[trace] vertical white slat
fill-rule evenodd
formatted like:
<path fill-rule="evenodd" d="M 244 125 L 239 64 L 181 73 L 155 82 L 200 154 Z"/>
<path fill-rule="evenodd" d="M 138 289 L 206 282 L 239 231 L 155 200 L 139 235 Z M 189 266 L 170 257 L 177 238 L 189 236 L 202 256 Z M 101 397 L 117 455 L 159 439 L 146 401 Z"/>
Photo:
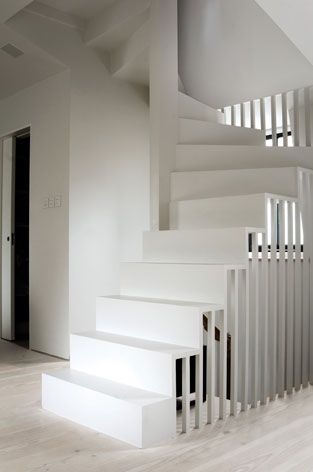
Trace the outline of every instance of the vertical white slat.
<path fill-rule="evenodd" d="M 285 385 L 285 354 L 286 332 L 286 272 L 285 249 L 285 201 L 281 200 L 279 202 L 279 259 L 278 282 L 278 368 L 277 366 L 278 374 L 278 393 L 280 397 L 284 397 Z"/>
<path fill-rule="evenodd" d="M 294 378 L 295 376 L 294 385 L 296 391 L 300 390 L 302 379 L 301 373 L 302 371 L 302 278 L 301 245 L 301 230 L 300 209 L 299 204 L 297 201 L 295 204 L 295 277 L 294 281 L 295 285 L 295 328 L 294 367 Z"/>
<path fill-rule="evenodd" d="M 278 143 L 277 140 L 277 114 L 276 109 L 277 111 L 276 102 L 276 96 L 274 95 L 272 96 L 271 97 L 271 118 L 272 134 L 272 138 L 273 148 L 275 145 L 276 147 Z"/>
<path fill-rule="evenodd" d="M 293 115 L 293 121 L 294 119 L 293 128 L 293 138 L 294 146 L 297 147 L 300 145 L 299 130 L 299 90 L 294 90 L 293 95 L 293 108 L 294 106 Z"/>
<path fill-rule="evenodd" d="M 309 381 L 312 386 L 313 382 L 313 286 L 312 288 L 313 280 L 313 244 L 312 240 L 313 234 L 313 173 L 308 171 L 308 212 L 309 232 L 310 236 L 309 243 L 309 305 L 310 309 L 309 318 L 310 333 L 309 346 Z"/>
<path fill-rule="evenodd" d="M 242 295 L 242 301 L 241 308 L 243 312 L 243 316 L 244 324 L 242 328 L 244 341 L 242 344 L 242 358 L 243 362 L 242 367 L 242 394 L 241 411 L 247 411 L 248 407 L 249 385 L 249 337 L 249 324 L 250 304 L 250 300 L 249 277 L 248 270 L 244 269 L 246 270 L 242 270 L 242 289 L 240 292 Z"/>
<path fill-rule="evenodd" d="M 256 408 L 258 404 L 259 394 L 259 277 L 258 246 L 258 233 L 252 233 L 252 288 L 251 293 L 252 297 L 253 323 L 251 333 L 251 340 L 253 347 L 253 366 L 251 372 L 251 407 Z"/>
<path fill-rule="evenodd" d="M 226 305 L 224 311 L 220 311 L 220 338 L 219 361 L 219 419 L 226 419 L 226 398 L 227 376 L 227 309 Z M 227 280 L 227 274 L 226 277 Z"/>
<path fill-rule="evenodd" d="M 261 404 L 264 405 L 267 403 L 268 391 L 268 324 L 268 302 L 269 304 L 268 295 L 268 279 L 269 275 L 268 266 L 268 230 L 262 236 L 262 280 L 261 289 L 260 300 L 262 300 L 262 311 L 261 315 L 262 323 L 262 344 L 261 375 L 260 396 Z M 266 210 L 267 212 L 267 205 Z"/>
<path fill-rule="evenodd" d="M 216 314 L 213 310 L 212 312 L 208 313 L 208 319 L 207 342 L 207 405 L 207 424 L 213 424 L 215 417 L 215 410 L 214 406 L 215 398 L 215 380 L 216 376 L 215 367 L 215 332 L 216 318 Z"/>
<path fill-rule="evenodd" d="M 203 352 L 202 354 L 203 349 L 201 347 L 201 351 L 200 354 L 196 356 L 196 396 L 195 419 L 195 428 L 198 429 L 202 427 L 203 419 L 202 413 L 203 401 Z"/>
<path fill-rule="evenodd" d="M 270 317 L 269 321 L 270 353 L 270 357 L 271 361 L 270 366 L 271 370 L 270 375 L 271 375 L 270 390 L 270 399 L 275 401 L 277 390 L 277 203 L 275 199 L 270 199 L 271 213 L 271 251 L 270 274 L 270 286 L 269 297 Z"/>
<path fill-rule="evenodd" d="M 309 277 L 310 273 L 309 266 L 309 242 L 312 235 L 309 234 L 309 226 L 308 222 L 309 218 L 308 211 L 308 178 L 306 173 L 302 171 L 302 188 L 301 192 L 302 208 L 302 217 L 304 238 L 303 247 L 303 257 L 302 268 L 303 274 L 302 295 L 303 299 L 302 310 L 303 311 L 302 316 L 302 387 L 307 387 L 309 378 L 309 309 L 310 311 L 309 300 L 310 284 Z"/>
<path fill-rule="evenodd" d="M 250 102 L 250 111 L 251 127 L 253 129 L 255 129 L 256 125 L 255 114 L 255 102 L 256 101 L 252 100 Z"/>
<path fill-rule="evenodd" d="M 311 110 L 310 93 L 310 89 L 311 88 L 307 87 L 304 90 L 304 100 L 305 120 L 305 144 L 308 148 L 312 145 L 311 132 Z"/>
<path fill-rule="evenodd" d="M 266 123 L 265 106 L 265 98 L 261 98 L 260 103 L 260 116 L 261 126 L 261 130 L 266 130 Z"/>
<path fill-rule="evenodd" d="M 287 252 L 288 256 L 287 263 L 287 312 L 286 335 L 286 387 L 288 395 L 292 393 L 294 385 L 294 328 L 295 324 L 294 313 L 294 305 L 295 301 L 294 292 L 294 254 L 293 245 L 294 223 L 293 215 L 294 203 L 289 200 L 287 204 L 288 212 L 288 248 Z"/>
<path fill-rule="evenodd" d="M 240 111 L 241 123 L 241 127 L 245 127 L 246 125 L 246 118 L 245 107 L 245 103 L 241 103 L 240 106 Z"/>
<path fill-rule="evenodd" d="M 187 355 L 187 357 L 182 359 L 182 432 L 185 433 L 189 432 L 190 428 L 190 359 Z"/>
<path fill-rule="evenodd" d="M 233 104 L 231 107 L 231 125 L 234 126 L 236 125 L 236 118 L 235 107 Z"/>
<path fill-rule="evenodd" d="M 231 312 L 231 383 L 230 406 L 230 414 L 236 417 L 237 413 L 238 391 L 238 376 L 239 372 L 238 367 L 238 342 L 239 304 L 239 278 L 238 269 L 231 271 L 231 277 L 232 281 L 231 285 L 232 289 L 232 297 L 235 303 L 232 303 Z"/>
<path fill-rule="evenodd" d="M 283 142 L 283 146 L 286 147 L 288 146 L 288 127 L 287 112 L 288 114 L 287 107 L 287 93 L 282 93 L 282 122 Z"/>

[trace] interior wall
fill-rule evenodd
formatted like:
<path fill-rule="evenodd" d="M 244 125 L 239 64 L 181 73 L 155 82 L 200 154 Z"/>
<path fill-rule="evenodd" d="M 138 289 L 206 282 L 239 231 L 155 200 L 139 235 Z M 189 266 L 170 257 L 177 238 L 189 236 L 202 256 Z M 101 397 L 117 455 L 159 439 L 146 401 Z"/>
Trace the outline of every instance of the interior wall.
<path fill-rule="evenodd" d="M 9 22 L 9 26 L 25 36 L 68 67 L 71 73 L 70 92 L 71 99 L 70 114 L 70 180 L 69 203 L 69 294 L 70 331 L 75 332 L 95 328 L 95 304 L 97 296 L 119 293 L 119 266 L 121 260 L 142 260 L 142 231 L 149 229 L 149 114 L 147 89 L 113 79 L 106 69 L 102 58 L 84 45 L 78 32 L 65 26 L 26 12 L 22 12 Z"/>
<path fill-rule="evenodd" d="M 69 227 L 68 223 L 69 155 L 70 77 L 68 71 L 63 72 L 7 98 L 0 101 L 0 137 L 30 126 L 31 130 L 30 185 L 30 348 L 39 351 L 65 358 L 69 357 L 68 275 L 68 239 Z M 46 198 L 56 194 L 62 196 L 62 207 L 45 209 Z"/>

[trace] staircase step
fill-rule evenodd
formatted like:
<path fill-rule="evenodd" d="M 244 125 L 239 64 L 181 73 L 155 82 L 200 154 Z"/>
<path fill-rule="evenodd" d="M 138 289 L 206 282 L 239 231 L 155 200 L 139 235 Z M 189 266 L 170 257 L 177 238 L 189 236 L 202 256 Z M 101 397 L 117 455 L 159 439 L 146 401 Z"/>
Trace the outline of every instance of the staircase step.
<path fill-rule="evenodd" d="M 225 274 L 230 265 L 226 264 L 157 263 L 126 262 L 121 264 L 120 275 L 120 292 L 123 296 L 156 298 L 173 300 L 182 299 L 187 299 L 191 301 L 202 302 L 211 304 L 224 305 L 225 287 Z"/>
<path fill-rule="evenodd" d="M 286 167 L 282 168 L 269 168 L 211 171 L 174 172 L 171 176 L 171 200 L 174 201 L 228 196 L 243 195 L 259 193 L 270 193 L 289 196 L 287 197 L 297 198 L 298 168 L 294 167 Z"/>
<path fill-rule="evenodd" d="M 267 224 L 268 210 L 268 198 L 277 198 L 289 200 L 291 198 L 265 193 L 253 194 L 200 199 L 186 200 L 171 202 L 170 209 L 170 229 L 175 230 L 192 230 L 209 228 L 246 227 L 260 227 L 265 228 Z"/>
<path fill-rule="evenodd" d="M 180 118 L 184 118 L 204 121 L 216 123 L 225 124 L 225 117 L 223 113 L 209 106 L 202 103 L 187 95 L 183 93 L 179 92 L 178 97 L 178 104 L 179 110 L 178 114 Z"/>
<path fill-rule="evenodd" d="M 175 344 L 196 348 L 200 348 L 202 342 L 201 317 L 204 312 L 215 311 L 222 309 L 222 305 L 214 305 L 207 303 L 199 303 L 195 302 L 138 297 L 120 296 L 100 297 L 97 298 L 96 318 L 96 330 L 123 335 L 133 336 L 138 338 L 165 343 Z"/>
<path fill-rule="evenodd" d="M 265 144 L 265 136 L 263 131 L 227 125 L 192 119 L 180 118 L 179 121 L 178 142 L 181 144 L 225 144 L 257 145 L 262 146 Z"/>
<path fill-rule="evenodd" d="M 72 334 L 70 338 L 71 367 L 75 370 L 139 388 L 170 396 L 175 395 L 175 386 L 173 382 L 175 378 L 173 370 L 175 366 L 174 360 L 198 354 L 200 349 L 163 343 L 98 331 L 91 331 L 86 333 Z M 200 321 L 197 328 L 200 332 Z"/>
<path fill-rule="evenodd" d="M 60 416 L 137 447 L 150 447 L 168 441 L 175 436 L 176 431 L 175 408 L 175 397 L 171 398 L 160 394 L 131 387 L 70 369 L 64 369 L 53 373 L 43 374 L 42 379 L 42 404 L 43 408 Z"/>
<path fill-rule="evenodd" d="M 293 167 L 297 166 L 306 168 L 313 169 L 312 148 L 308 147 L 274 147 L 239 145 L 190 145 L 182 144 L 177 146 L 176 155 L 176 171 L 198 171 L 221 170 L 286 167 Z"/>
<path fill-rule="evenodd" d="M 192 230 L 177 230 L 146 232 L 144 233 L 143 242 L 143 258 L 145 262 L 179 262 L 221 264 L 246 264 L 248 256 L 248 234 L 253 230 L 248 228 L 238 228 L 223 228 Z M 254 228 L 253 231 L 261 232 L 264 230 Z"/>

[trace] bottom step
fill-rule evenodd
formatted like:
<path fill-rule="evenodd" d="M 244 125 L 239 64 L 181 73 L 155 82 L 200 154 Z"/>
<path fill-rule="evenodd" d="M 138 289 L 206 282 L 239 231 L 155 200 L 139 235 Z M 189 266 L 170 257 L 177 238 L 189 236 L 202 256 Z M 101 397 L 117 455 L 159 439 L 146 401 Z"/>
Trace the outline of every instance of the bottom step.
<path fill-rule="evenodd" d="M 166 442 L 175 437 L 176 431 L 176 410 L 175 399 L 155 393 L 127 386 L 93 376 L 70 369 L 63 369 L 53 373 L 42 375 L 42 404 L 43 408 L 65 418 L 137 447 L 142 448 L 150 447 Z"/>

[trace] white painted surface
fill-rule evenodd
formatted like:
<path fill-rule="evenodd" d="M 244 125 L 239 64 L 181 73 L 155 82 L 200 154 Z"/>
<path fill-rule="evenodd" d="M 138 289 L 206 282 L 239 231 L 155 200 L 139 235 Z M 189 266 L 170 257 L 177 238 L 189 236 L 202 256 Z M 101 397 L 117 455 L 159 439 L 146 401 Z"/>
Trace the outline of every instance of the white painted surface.
<path fill-rule="evenodd" d="M 96 331 L 92 331 L 71 335 L 71 368 L 92 375 L 134 387 L 170 396 L 175 396 L 175 360 L 191 355 L 196 355 L 200 351 L 192 348 L 131 337 Z"/>
<path fill-rule="evenodd" d="M 30 183 L 30 348 L 65 358 L 69 357 L 68 283 L 68 217 L 69 141 L 69 117 L 70 113 L 69 78 L 68 72 L 63 72 L 0 102 L 0 135 L 4 136 L 31 125 Z M 43 200 L 47 193 L 56 193 L 62 196 L 62 207 L 46 211 L 43 207 Z"/>
<path fill-rule="evenodd" d="M 99 15 L 95 16 L 87 23 L 84 35 L 84 40 L 88 45 L 104 51 L 112 50 L 118 47 L 124 42 L 148 19 L 149 13 L 150 0 L 121 0 L 114 1 Z"/>
<path fill-rule="evenodd" d="M 182 300 L 186 299 L 192 301 L 217 304 L 224 304 L 225 276 L 225 266 L 220 264 L 216 265 L 194 264 L 160 263 L 137 263 L 123 263 L 121 267 L 120 292 L 123 296 L 158 298 L 174 300 Z"/>
<path fill-rule="evenodd" d="M 66 2 L 63 0 L 40 0 L 40 2 L 51 7 L 81 18 L 84 19 L 89 19 L 100 14 L 106 8 L 112 5 L 116 0 L 66 0 Z"/>
<path fill-rule="evenodd" d="M 246 228 L 220 228 L 216 229 L 189 230 L 182 230 L 145 232 L 143 238 L 143 258 L 145 262 L 174 262 L 205 263 L 216 264 L 220 263 L 229 264 L 243 264 L 247 261 L 248 236 Z"/>
<path fill-rule="evenodd" d="M 180 92 L 178 95 L 178 114 L 180 118 L 192 119 L 206 121 L 216 123 L 225 124 L 225 118 L 224 113 L 221 112 L 200 102 L 185 94 Z"/>
<path fill-rule="evenodd" d="M 217 108 L 312 84 L 313 67 L 295 46 L 259 6 L 256 2 L 249 0 L 199 0 L 195 1 L 183 0 L 180 4 L 180 43 L 179 52 L 180 74 L 187 93 L 202 102 Z M 285 0 L 274 1 L 266 0 L 272 9 L 279 9 Z M 294 10 L 299 10 L 296 16 L 305 14 L 296 1 L 288 0 Z M 282 7 L 284 16 L 294 25 L 294 16 Z M 310 14 L 304 23 L 310 28 Z M 312 41 L 307 41 L 307 47 L 311 48 Z M 297 28 L 301 28 L 302 22 L 298 21 Z M 300 5 L 305 1 L 301 0 Z"/>
<path fill-rule="evenodd" d="M 251 194 L 249 195 L 244 195 L 204 199 L 171 202 L 171 229 L 176 230 L 192 230 L 208 228 L 256 227 L 266 227 L 266 194 Z"/>
<path fill-rule="evenodd" d="M 150 133 L 150 229 L 156 230 L 161 229 L 169 229 L 170 174 L 175 165 L 175 152 L 178 136 L 178 37 L 177 0 L 154 0 L 151 5 L 150 14 Z"/>
<path fill-rule="evenodd" d="M 313 55 L 312 50 L 313 34 L 311 24 L 311 20 L 313 16 L 313 6 L 311 0 L 299 0 L 295 2 L 292 0 L 275 0 L 274 2 L 270 0 L 255 0 L 259 5 L 295 45 L 309 61 L 313 64 Z"/>
<path fill-rule="evenodd" d="M 215 145 L 219 144 L 223 145 L 228 144 L 258 145 L 261 146 L 265 144 L 265 135 L 263 131 L 244 128 L 216 123 L 197 120 L 180 118 L 179 120 L 178 137 L 178 142 L 181 144 L 208 144 Z"/>
<path fill-rule="evenodd" d="M 17 34 L 9 28 L 7 24 L 1 24 L 0 20 L 0 48 L 8 44 L 12 44 L 24 53 L 17 58 L 13 58 L 4 52 L 0 50 L 0 100 L 21 90 L 64 70 L 64 66 L 39 48 L 26 39 Z M 0 7 L 1 12 L 2 1 Z"/>
<path fill-rule="evenodd" d="M 119 265 L 120 259 L 141 259 L 141 232 L 149 228 L 149 131 L 147 97 L 145 90 L 139 87 L 135 88 L 112 78 L 97 55 L 82 43 L 80 35 L 74 30 L 48 20 L 23 13 L 16 16 L 10 23 L 11 27 L 26 35 L 69 68 L 71 76 L 70 91 L 71 106 L 70 111 L 70 164 L 69 241 L 70 332 L 77 332 L 95 329 L 95 301 L 97 296 L 118 293 Z"/>
<path fill-rule="evenodd" d="M 254 193 L 273 193 L 293 197 L 297 197 L 297 168 L 284 167 L 286 168 L 271 168 L 211 171 L 179 172 L 172 173 L 172 200 L 181 200 L 240 195 L 244 195 Z"/>
<path fill-rule="evenodd" d="M 42 402 L 43 408 L 70 420 L 138 447 L 150 447 L 169 440 L 174 437 L 176 428 L 175 419 L 175 399 L 122 385 L 68 369 L 55 373 L 43 375 L 42 396 Z"/>
<path fill-rule="evenodd" d="M 5 22 L 19 11 L 32 2 L 32 0 L 3 0 L 1 1 L 0 10 L 0 23 L 5 23 Z"/>
<path fill-rule="evenodd" d="M 303 147 L 292 148 L 256 146 L 236 145 L 217 146 L 203 145 L 178 145 L 176 152 L 176 171 L 215 170 L 242 169 L 286 167 L 300 166 L 311 169 L 313 168 L 312 149 Z"/>
<path fill-rule="evenodd" d="M 9 137 L 0 142 L 2 159 L 1 163 L 2 165 L 2 222 L 2 258 L 1 256 L 2 265 L 1 284 L 2 294 L 1 316 L 2 320 L 1 326 L 2 330 L 0 334 L 3 339 L 10 340 L 14 340 L 14 272 L 14 256 L 12 244 L 12 235 L 14 231 L 14 218 L 13 207 L 14 203 L 13 194 L 14 190 L 13 179 L 13 138 Z"/>
<path fill-rule="evenodd" d="M 115 296 L 113 297 L 97 297 L 97 303 L 96 326 L 97 330 L 127 336 L 132 336 L 149 340 L 167 343 L 178 344 L 193 347 L 199 347 L 201 344 L 202 332 L 202 325 L 201 321 L 202 313 L 215 309 L 219 309 L 219 306 L 202 303 L 157 299 L 153 299 L 138 297 Z"/>

